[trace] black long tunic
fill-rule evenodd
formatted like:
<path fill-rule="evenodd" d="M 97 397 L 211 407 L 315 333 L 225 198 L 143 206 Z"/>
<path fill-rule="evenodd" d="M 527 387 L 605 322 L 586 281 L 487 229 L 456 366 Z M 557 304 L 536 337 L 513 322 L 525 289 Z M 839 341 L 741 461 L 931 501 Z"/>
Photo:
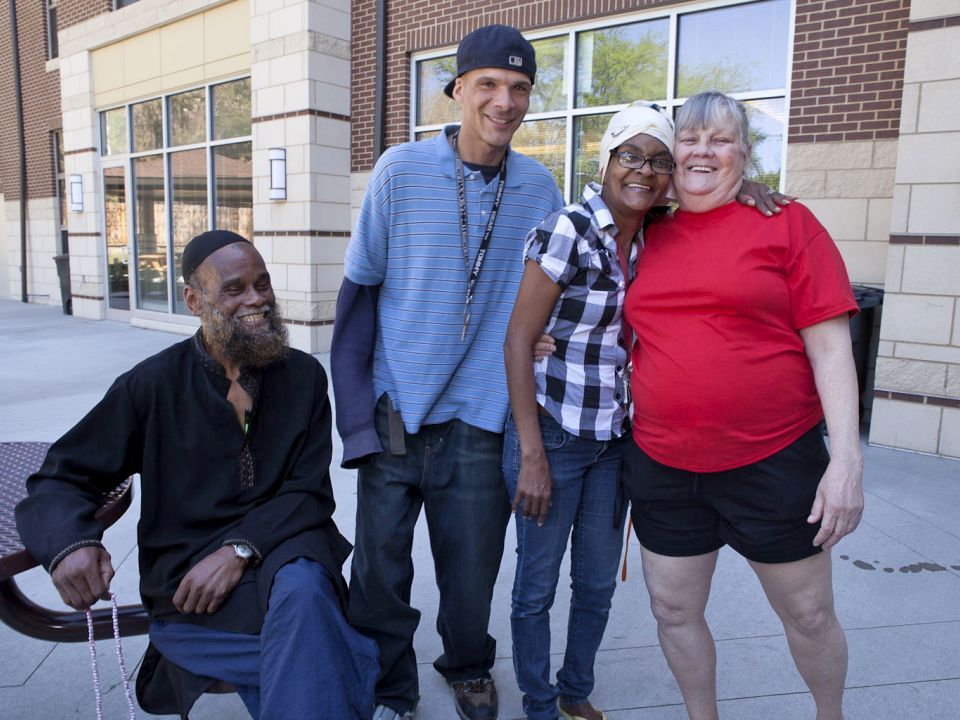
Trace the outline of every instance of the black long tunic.
<path fill-rule="evenodd" d="M 196 622 L 238 632 L 259 632 L 274 571 L 294 557 L 307 557 L 323 563 L 336 578 L 351 548 L 331 520 L 335 506 L 329 473 L 331 454 L 331 416 L 325 371 L 313 357 L 293 349 L 284 360 L 246 377 L 254 393 L 254 407 L 245 433 L 227 396 L 230 384 L 221 367 L 207 356 L 198 334 L 141 362 L 115 381 L 102 400 L 51 448 L 40 470 L 27 480 L 29 496 L 16 507 L 17 526 L 27 549 L 48 569 L 68 548 L 97 543 L 104 529 L 94 516 L 102 492 L 111 490 L 133 473 L 141 473 L 142 499 L 138 531 L 141 596 L 151 617 Z M 211 615 L 179 615 L 171 600 L 187 570 L 220 546 L 241 541 L 254 548 L 259 562 L 249 567 L 240 583 L 219 610 Z"/>

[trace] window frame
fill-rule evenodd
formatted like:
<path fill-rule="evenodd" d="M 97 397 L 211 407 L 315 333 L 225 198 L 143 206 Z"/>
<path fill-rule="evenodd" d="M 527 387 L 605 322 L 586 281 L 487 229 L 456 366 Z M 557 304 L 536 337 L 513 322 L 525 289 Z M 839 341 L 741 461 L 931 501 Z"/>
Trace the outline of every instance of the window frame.
<path fill-rule="evenodd" d="M 626 107 L 627 103 L 619 104 L 576 108 L 577 35 L 582 32 L 605 29 L 665 18 L 669 20 L 667 83 L 665 98 L 644 98 L 652 101 L 661 102 L 672 117 L 688 97 L 676 95 L 677 59 L 680 16 L 710 10 L 756 4 L 765 0 L 708 0 L 699 3 L 651 9 L 562 24 L 546 29 L 523 31 L 524 36 L 531 42 L 565 35 L 567 39 L 563 82 L 567 105 L 561 110 L 527 113 L 523 122 L 561 118 L 566 118 L 566 140 L 564 186 L 561 191 L 568 203 L 577 200 L 581 189 L 572 187 L 576 166 L 575 157 L 575 122 L 578 117 L 614 113 Z M 795 32 L 796 0 L 788 0 L 787 38 L 784 86 L 764 90 L 730 93 L 734 97 L 743 101 L 778 99 L 784 100 L 784 122 L 781 146 L 780 190 L 784 187 L 790 111 L 790 90 Z M 409 68 L 411 84 L 408 118 L 409 140 L 416 140 L 418 134 L 440 130 L 448 123 L 417 124 L 419 86 L 417 67 L 420 62 L 455 55 L 457 46 L 450 46 L 411 54 Z"/>
<path fill-rule="evenodd" d="M 58 28 L 57 12 L 59 7 L 59 0 L 44 0 L 45 12 L 45 22 L 47 37 L 47 60 L 52 60 L 59 57 Z"/>
<path fill-rule="evenodd" d="M 253 125 L 249 135 L 213 140 L 214 112 L 212 103 L 214 86 L 250 79 L 249 72 L 212 80 L 193 86 L 137 98 L 96 108 L 97 124 L 98 181 L 103 188 L 103 168 L 121 166 L 125 167 L 129 257 L 131 272 L 131 312 L 155 318 L 158 314 L 176 321 L 185 320 L 189 317 L 177 312 L 177 282 L 173 233 L 173 182 L 171 156 L 177 152 L 200 149 L 205 151 L 206 165 L 208 230 L 216 227 L 216 190 L 212 175 L 214 149 L 219 146 L 246 142 L 253 143 Z M 136 181 L 133 162 L 139 158 L 161 155 L 164 178 L 163 184 L 165 208 L 167 259 L 167 309 L 163 311 L 140 307 L 140 294 L 139 257 L 136 228 Z M 171 145 L 169 127 L 169 99 L 184 92 L 203 89 L 205 93 L 205 137 L 203 141 L 181 145 Z M 133 152 L 132 106 L 147 101 L 160 99 L 162 123 L 162 142 L 159 148 Z M 104 112 L 125 108 L 126 130 L 126 152 L 104 153 Z"/>
<path fill-rule="evenodd" d="M 68 217 L 66 209 L 66 191 L 67 175 L 65 169 L 65 159 L 63 143 L 63 129 L 57 129 L 50 132 L 53 156 L 54 182 L 56 204 L 57 254 L 68 254 L 69 250 L 68 233 Z M 62 157 L 64 162 L 60 163 Z"/>

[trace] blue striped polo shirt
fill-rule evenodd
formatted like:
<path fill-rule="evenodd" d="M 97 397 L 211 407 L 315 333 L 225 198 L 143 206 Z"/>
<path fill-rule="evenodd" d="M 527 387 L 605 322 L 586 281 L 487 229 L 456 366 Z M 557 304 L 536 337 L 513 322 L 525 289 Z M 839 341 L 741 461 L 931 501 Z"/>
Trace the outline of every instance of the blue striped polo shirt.
<path fill-rule="evenodd" d="M 435 138 L 393 146 L 377 161 L 365 194 L 358 223 L 345 255 L 345 276 L 359 285 L 380 285 L 374 364 L 374 400 L 387 392 L 410 434 L 418 432 L 421 426 L 457 419 L 490 432 L 502 432 L 509 403 L 501 348 L 523 270 L 523 245 L 527 233 L 563 203 L 554 178 L 540 162 L 511 151 L 507 157 L 507 182 L 474 297 L 465 340 L 460 342 L 468 272 L 462 253 L 454 155 L 447 138 L 457 127 L 449 126 Z M 479 171 L 465 170 L 470 266 L 474 261 L 493 201 L 499 177 L 486 184 Z"/>

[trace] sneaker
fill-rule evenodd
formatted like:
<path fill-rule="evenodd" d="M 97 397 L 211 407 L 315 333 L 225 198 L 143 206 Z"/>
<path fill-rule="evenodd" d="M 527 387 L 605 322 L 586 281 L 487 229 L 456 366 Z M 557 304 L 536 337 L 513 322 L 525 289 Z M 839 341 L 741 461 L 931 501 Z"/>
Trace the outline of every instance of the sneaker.
<path fill-rule="evenodd" d="M 452 682 L 450 685 L 454 693 L 455 706 L 458 716 L 463 720 L 495 720 L 498 716 L 498 697 L 496 687 L 493 680 L 489 678 L 480 678 L 478 679 Z"/>
<path fill-rule="evenodd" d="M 414 720 L 414 714 L 412 710 L 401 714 L 387 706 L 381 704 L 376 706 L 372 719 L 373 720 Z"/>

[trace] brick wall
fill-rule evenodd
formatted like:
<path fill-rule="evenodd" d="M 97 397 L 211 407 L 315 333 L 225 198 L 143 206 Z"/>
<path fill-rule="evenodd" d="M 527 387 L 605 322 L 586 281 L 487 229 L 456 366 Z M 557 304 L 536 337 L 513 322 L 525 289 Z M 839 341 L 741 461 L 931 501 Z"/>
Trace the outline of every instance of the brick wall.
<path fill-rule="evenodd" d="M 46 72 L 47 50 L 46 16 L 44 3 L 40 0 L 33 2 L 17 2 L 17 8 L 22 93 L 24 105 L 24 131 L 27 157 L 28 179 L 27 193 L 29 198 L 49 197 L 55 195 L 54 164 L 50 132 L 61 127 L 59 72 Z M 3 101 L 0 105 L 0 193 L 4 194 L 8 202 L 19 200 L 19 158 L 10 19 L 5 10 L 0 16 L 0 97 Z"/>
<path fill-rule="evenodd" d="M 796 20 L 789 138 L 790 143 L 894 139 L 898 136 L 909 14 L 910 0 L 883 0 L 870 2 L 862 0 L 798 0 Z"/>
<path fill-rule="evenodd" d="M 909 0 L 797 0 L 796 34 L 792 86 L 789 142 L 862 140 L 897 138 L 909 5 Z M 438 47 L 453 46 L 470 30 L 495 21 L 528 30 L 677 4 L 671 0 L 521 0 L 509 7 L 486 0 L 388 0 L 388 62 L 386 142 L 389 146 L 409 139 L 410 84 L 410 53 Z M 372 162 L 375 62 L 375 0 L 353 2 L 352 110 L 353 132 L 352 164 L 354 171 L 370 170 Z"/>
<path fill-rule="evenodd" d="M 678 0 L 519 0 L 511 4 L 484 0 L 387 0 L 388 8 L 386 146 L 394 145 L 409 139 L 410 84 L 410 53 L 438 47 L 456 46 L 460 39 L 472 30 L 491 23 L 502 23 L 529 30 L 616 13 L 620 14 L 676 4 Z M 376 72 L 376 27 L 375 0 L 356 0 L 352 5 L 352 89 L 351 112 L 353 140 L 352 149 L 352 171 L 369 170 L 373 164 L 374 91 Z"/>
<path fill-rule="evenodd" d="M 112 0 L 61 0 L 58 10 L 58 23 L 61 30 L 103 13 L 111 11 L 113 6 Z"/>

